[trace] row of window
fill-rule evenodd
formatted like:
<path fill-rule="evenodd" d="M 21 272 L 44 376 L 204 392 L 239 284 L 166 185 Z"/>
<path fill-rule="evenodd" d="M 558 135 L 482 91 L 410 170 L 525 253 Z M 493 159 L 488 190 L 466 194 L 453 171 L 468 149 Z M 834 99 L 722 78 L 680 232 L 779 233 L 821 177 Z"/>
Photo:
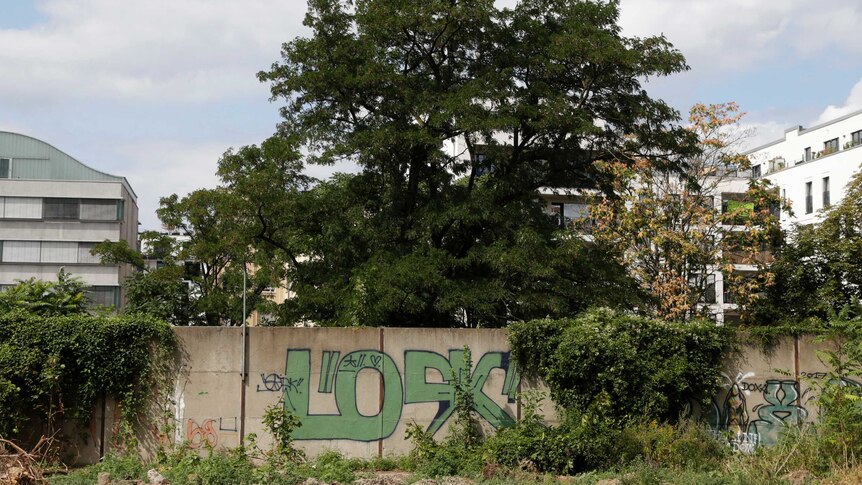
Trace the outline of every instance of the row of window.
<path fill-rule="evenodd" d="M 0 218 L 7 219 L 75 220 L 92 221 L 113 221 L 122 220 L 124 208 L 123 200 L 103 199 L 53 198 L 7 197 L 0 197 Z"/>
<path fill-rule="evenodd" d="M 116 286 L 93 286 L 85 288 L 85 294 L 89 301 L 91 306 L 119 307 L 120 292 L 120 288 Z M 0 285 L 0 292 L 4 291 L 12 287 L 14 285 Z"/>
<path fill-rule="evenodd" d="M 585 229 L 589 229 L 589 221 L 584 220 L 589 214 L 589 204 L 585 203 L 564 203 L 554 202 L 550 204 L 550 214 L 555 217 L 560 228 L 572 228 L 575 221 L 583 221 L 583 227 Z M 723 193 L 721 199 L 721 213 L 725 213 L 736 211 L 741 208 L 751 211 L 756 210 L 756 204 L 748 199 L 747 195 L 743 193 Z M 704 207 L 711 210 L 715 207 L 716 198 L 713 196 L 704 196 Z M 770 207 L 770 211 L 776 218 L 779 214 L 779 207 Z M 741 211 L 739 225 L 745 222 L 745 211 Z M 824 197 L 824 200 L 828 200 L 828 194 Z M 674 197 L 679 198 L 678 194 Z M 828 184 L 828 178 L 825 179 Z"/>
<path fill-rule="evenodd" d="M 816 158 L 838 152 L 840 149 L 838 138 L 834 138 L 824 142 L 822 151 L 817 152 L 813 152 L 811 147 L 805 147 L 804 152 L 803 161 L 809 161 Z M 862 144 L 862 130 L 851 133 L 851 141 L 845 144 L 844 148 L 850 148 Z"/>
<path fill-rule="evenodd" d="M 830 181 L 829 177 L 823 177 L 821 181 L 822 195 L 822 208 L 827 208 L 831 206 L 830 185 Z M 810 214 L 814 211 L 813 192 L 813 182 L 810 181 L 805 183 L 805 213 Z"/>
<path fill-rule="evenodd" d="M 90 253 L 96 243 L 86 242 L 40 241 L 0 241 L 0 262 L 7 263 L 25 263 L 100 264 L 100 259 Z"/>

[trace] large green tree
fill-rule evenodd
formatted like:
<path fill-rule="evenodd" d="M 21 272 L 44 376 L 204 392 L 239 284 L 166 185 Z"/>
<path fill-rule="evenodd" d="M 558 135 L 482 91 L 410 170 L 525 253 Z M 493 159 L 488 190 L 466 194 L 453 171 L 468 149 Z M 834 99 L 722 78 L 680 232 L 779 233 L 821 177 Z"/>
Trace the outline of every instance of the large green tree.
<path fill-rule="evenodd" d="M 601 161 L 642 159 L 666 168 L 680 168 L 680 158 L 695 151 L 692 134 L 677 125 L 678 113 L 664 103 L 648 96 L 640 83 L 646 77 L 666 75 L 686 69 L 683 57 L 663 37 L 633 38 L 620 34 L 617 2 L 526 0 L 511 9 L 498 9 L 491 0 L 426 1 L 369 0 L 346 3 L 333 0 L 311 0 L 305 22 L 312 33 L 283 45 L 282 60 L 258 76 L 271 84 L 273 99 L 284 100 L 282 124 L 274 140 L 226 154 L 219 171 L 226 185 L 246 203 L 255 249 L 285 255 L 295 297 L 282 307 L 285 321 L 311 320 L 332 325 L 499 326 L 518 319 L 575 312 L 591 304 L 621 305 L 637 291 L 612 260 L 576 238 L 562 237 L 537 196 L 540 187 L 594 187 L 612 192 L 613 180 L 595 166 Z M 303 160 L 320 165 L 348 161 L 359 165 L 359 174 L 339 176 L 305 191 L 298 170 Z M 257 169 L 280 175 L 271 185 L 254 174 Z"/>
<path fill-rule="evenodd" d="M 283 45 L 282 60 L 258 76 L 270 84 L 274 100 L 285 100 L 279 132 L 261 145 L 227 152 L 218 172 L 235 201 L 243 238 L 275 264 L 286 263 L 294 297 L 281 307 L 284 323 L 310 320 L 325 325 L 449 326 L 502 326 L 513 320 L 576 312 L 591 304 L 627 305 L 638 295 L 637 287 L 611 258 L 579 239 L 563 234 L 545 212 L 537 190 L 543 187 L 598 188 L 613 193 L 613 178 L 596 167 L 604 161 L 640 159 L 667 169 L 680 169 L 682 157 L 695 152 L 692 134 L 677 125 L 678 113 L 664 103 L 649 97 L 640 84 L 645 77 L 666 75 L 686 69 L 683 57 L 663 37 L 631 38 L 620 34 L 617 2 L 526 0 L 511 9 L 498 9 L 491 0 L 404 1 L 400 0 L 311 0 L 305 22 L 312 32 Z M 347 161 L 359 165 L 359 171 L 319 183 L 302 175 L 305 163 L 330 164 Z"/>

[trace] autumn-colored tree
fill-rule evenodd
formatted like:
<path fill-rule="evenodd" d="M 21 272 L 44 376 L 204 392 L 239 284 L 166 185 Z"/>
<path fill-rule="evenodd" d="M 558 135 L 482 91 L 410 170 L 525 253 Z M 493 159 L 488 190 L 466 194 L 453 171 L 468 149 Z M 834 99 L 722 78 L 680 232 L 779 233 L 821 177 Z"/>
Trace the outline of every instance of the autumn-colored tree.
<path fill-rule="evenodd" d="M 592 208 L 590 217 L 595 242 L 614 251 L 652 299 L 652 304 L 645 311 L 670 320 L 687 319 L 707 311 L 707 305 L 715 299 L 714 274 L 720 270 L 735 302 L 744 309 L 773 279 L 766 267 L 768 260 L 765 251 L 781 234 L 776 209 L 779 205 L 777 193 L 769 187 L 768 182 L 747 177 L 751 164 L 747 157 L 738 152 L 739 143 L 750 134 L 738 124 L 743 115 L 735 103 L 713 105 L 696 104 L 690 111 L 690 130 L 699 138 L 700 154 L 690 158 L 684 175 L 665 170 L 642 158 L 631 164 L 619 162 L 609 163 L 605 168 L 616 181 L 619 198 L 604 198 Z M 735 265 L 746 265 L 757 270 L 746 273 L 734 272 Z"/>

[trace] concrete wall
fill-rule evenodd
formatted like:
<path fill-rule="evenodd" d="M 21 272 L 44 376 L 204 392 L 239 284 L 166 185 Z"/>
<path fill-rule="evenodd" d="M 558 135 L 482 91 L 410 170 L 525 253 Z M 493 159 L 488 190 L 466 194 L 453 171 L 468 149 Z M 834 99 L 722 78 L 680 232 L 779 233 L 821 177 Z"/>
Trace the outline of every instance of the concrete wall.
<path fill-rule="evenodd" d="M 237 447 L 242 437 L 255 432 L 265 448 L 272 443 L 260 420 L 268 406 L 277 405 L 282 398 L 304 423 L 295 434 L 298 445 L 312 455 L 333 447 L 350 456 L 365 457 L 409 453 L 411 445 L 404 437 L 407 426 L 414 422 L 444 438 L 454 405 L 453 375 L 465 375 L 463 347 L 470 347 L 473 364 L 470 370 L 477 410 L 487 431 L 510 424 L 521 416 L 515 398 L 518 392 L 537 387 L 522 380 L 510 359 L 505 330 L 402 329 L 392 328 L 249 328 L 247 348 L 248 370 L 246 384 L 242 384 L 242 334 L 240 328 L 195 327 L 175 329 L 180 341 L 181 366 L 174 388 L 167 391 L 162 403 L 170 411 L 154 410 L 138 436 L 151 454 L 158 445 L 185 441 L 195 449 Z M 773 443 L 784 426 L 816 418 L 813 385 L 826 379 L 826 370 L 815 352 L 825 346 L 804 338 L 786 338 L 768 351 L 750 345 L 727 361 L 722 390 L 705 409 L 694 409 L 716 433 L 729 433 L 731 446 L 745 453 L 757 445 Z M 98 409 L 89 428 L 94 441 L 78 451 L 81 457 L 91 458 L 100 444 L 99 426 L 117 427 L 110 405 L 105 416 Z M 553 417 L 553 407 L 546 402 L 545 414 Z M 114 429 L 107 429 L 105 441 L 110 441 Z"/>
<path fill-rule="evenodd" d="M 294 435 L 300 446 L 312 455 L 332 447 L 353 456 L 370 457 L 387 454 L 403 454 L 411 449 L 404 437 L 407 425 L 414 421 L 442 436 L 454 408 L 454 388 L 451 375 L 465 375 L 463 346 L 470 347 L 473 361 L 471 372 L 479 414 L 487 430 L 513 423 L 520 415 L 514 398 L 522 385 L 514 365 L 510 365 L 505 330 L 402 329 L 250 328 L 248 339 L 248 380 L 244 387 L 241 383 L 241 330 L 236 328 L 177 328 L 187 361 L 185 371 L 178 384 L 176 413 L 177 439 L 189 441 L 192 447 L 210 445 L 222 447 L 237 446 L 241 434 L 256 433 L 266 447 L 270 439 L 261 421 L 266 408 L 283 400 L 304 422 Z"/>

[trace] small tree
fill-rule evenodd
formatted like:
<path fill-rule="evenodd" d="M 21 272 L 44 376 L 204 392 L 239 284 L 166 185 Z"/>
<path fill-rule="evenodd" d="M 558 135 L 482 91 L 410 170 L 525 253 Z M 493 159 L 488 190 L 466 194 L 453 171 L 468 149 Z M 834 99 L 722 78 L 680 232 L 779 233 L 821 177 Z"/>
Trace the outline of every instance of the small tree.
<path fill-rule="evenodd" d="M 780 237 L 778 218 L 774 211 L 780 201 L 767 182 L 756 180 L 744 181 L 737 176 L 750 168 L 750 160 L 736 151 L 739 143 L 749 133 L 738 126 L 742 115 L 735 103 L 715 105 L 695 105 L 690 112 L 690 130 L 699 140 L 699 155 L 689 158 L 686 171 L 682 176 L 640 158 L 631 166 L 617 161 L 604 166 L 615 181 L 619 198 L 606 197 L 590 211 L 594 238 L 601 245 L 611 248 L 652 298 L 649 312 L 666 319 L 688 319 L 698 314 L 708 290 L 707 276 L 721 269 L 725 275 L 725 281 L 733 283 L 737 303 L 747 305 L 764 285 L 769 285 L 773 277 L 765 268 L 766 261 L 761 251 Z M 759 271 L 753 280 L 743 281 L 733 270 L 734 262 L 756 265 Z M 735 203 L 716 204 L 723 192 L 740 192 L 744 195 Z"/>

